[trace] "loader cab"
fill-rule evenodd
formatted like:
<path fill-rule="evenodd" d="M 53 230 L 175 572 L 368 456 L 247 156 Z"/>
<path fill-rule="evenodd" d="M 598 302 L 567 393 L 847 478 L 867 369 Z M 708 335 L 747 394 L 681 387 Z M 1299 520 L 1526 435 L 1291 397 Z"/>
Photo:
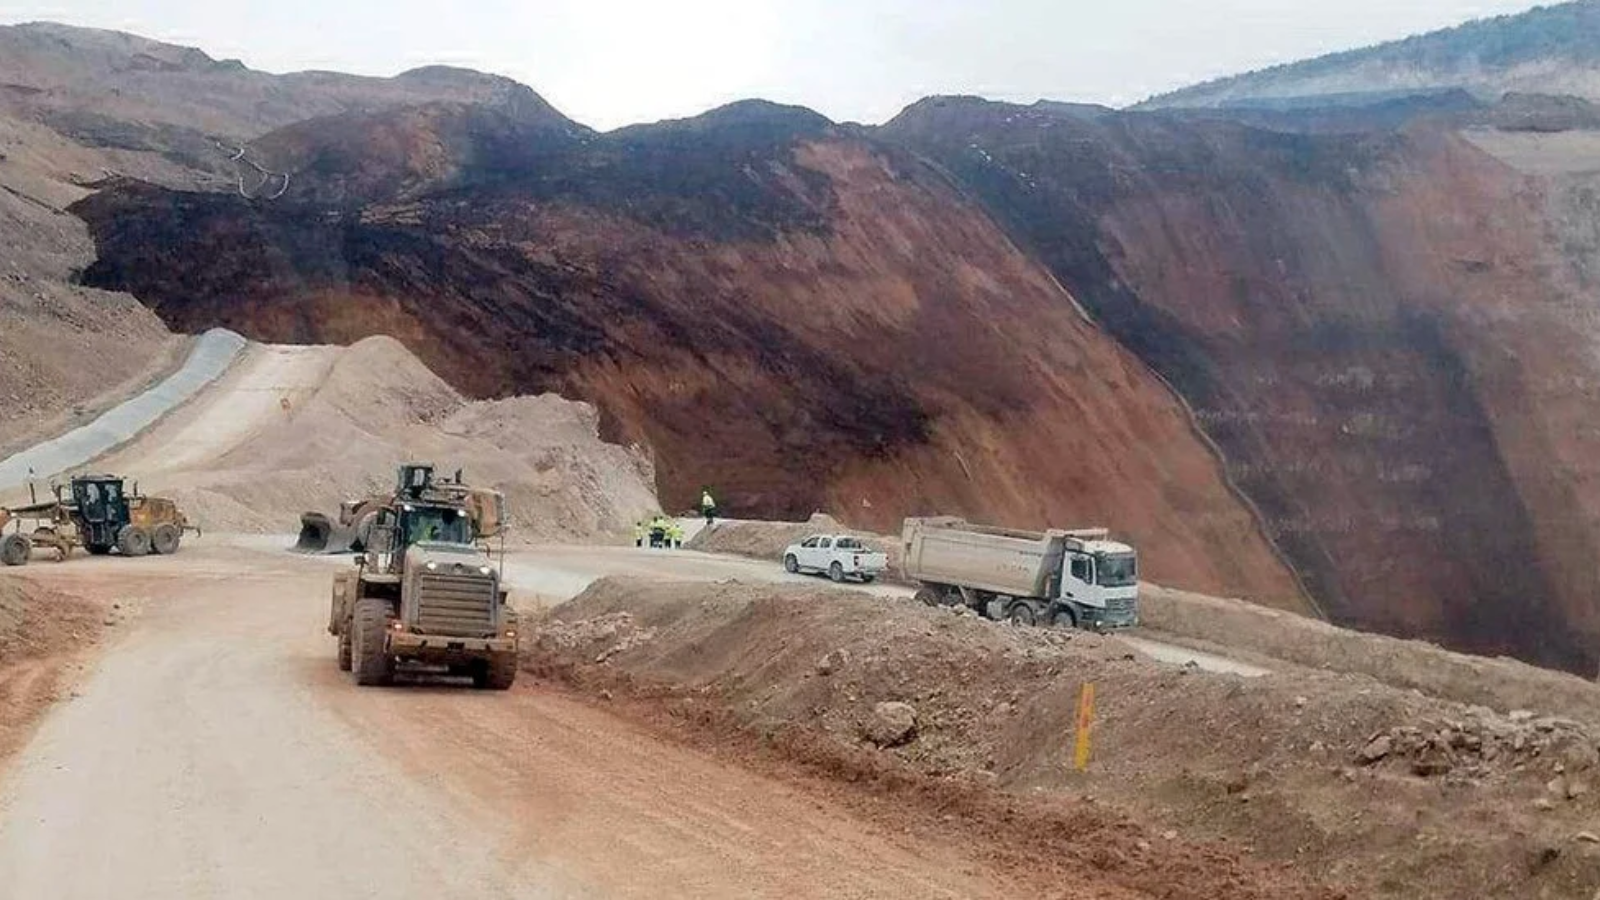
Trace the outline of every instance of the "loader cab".
<path fill-rule="evenodd" d="M 401 506 L 397 530 L 401 546 L 406 547 L 420 543 L 439 543 L 461 545 L 472 545 L 473 533 L 470 517 L 466 511 L 455 507 L 423 504 L 407 503 Z"/>

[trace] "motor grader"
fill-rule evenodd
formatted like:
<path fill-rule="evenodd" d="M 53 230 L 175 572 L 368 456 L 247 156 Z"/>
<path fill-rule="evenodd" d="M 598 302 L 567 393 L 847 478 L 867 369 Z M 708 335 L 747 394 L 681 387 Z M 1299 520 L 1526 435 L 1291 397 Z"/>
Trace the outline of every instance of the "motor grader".
<path fill-rule="evenodd" d="M 503 498 L 498 492 L 466 486 L 458 473 L 453 481 L 435 480 L 430 464 L 401 465 L 396 492 L 375 510 L 354 569 L 334 574 L 328 631 L 338 639 L 339 669 L 352 672 L 358 685 L 388 685 L 401 670 L 471 677 L 476 688 L 508 690 L 516 678 L 518 656 L 517 620 L 498 568 L 492 564 L 485 541 L 503 533 Z"/>
<path fill-rule="evenodd" d="M 34 493 L 28 506 L 0 509 L 0 562 L 9 567 L 27 564 L 35 550 L 54 550 L 60 562 L 68 558 L 74 548 L 82 547 L 93 555 L 105 555 L 115 551 L 126 557 L 139 557 L 153 553 L 163 555 L 178 552 L 184 531 L 197 531 L 172 499 L 142 495 L 120 475 L 84 475 L 71 478 L 68 485 L 51 484 L 53 498 L 40 503 Z"/>

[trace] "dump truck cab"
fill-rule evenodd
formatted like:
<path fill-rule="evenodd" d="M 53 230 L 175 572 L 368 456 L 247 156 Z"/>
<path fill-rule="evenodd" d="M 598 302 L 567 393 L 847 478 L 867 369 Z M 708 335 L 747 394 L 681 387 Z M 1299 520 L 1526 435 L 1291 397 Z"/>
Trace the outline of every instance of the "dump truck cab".
<path fill-rule="evenodd" d="M 518 643 L 516 618 L 498 572 L 480 541 L 499 533 L 500 501 L 492 502 L 493 516 L 480 509 L 485 491 L 468 488 L 460 481 L 434 481 L 432 466 L 401 466 L 394 500 L 377 512 L 364 553 L 357 559 L 355 569 L 335 576 L 329 631 L 339 637 L 339 663 L 363 685 L 390 683 L 401 667 L 472 677 L 478 687 L 507 689 L 515 679 Z M 492 519 L 495 531 L 485 534 L 480 524 Z"/>
<path fill-rule="evenodd" d="M 1129 545 L 1106 539 L 1104 535 L 1091 533 L 1082 537 L 1069 536 L 1065 542 L 1066 558 L 1059 581 L 1059 603 L 1073 608 L 1075 623 L 1095 627 L 1121 627 L 1136 623 L 1138 592 L 1138 565 L 1136 551 Z"/>

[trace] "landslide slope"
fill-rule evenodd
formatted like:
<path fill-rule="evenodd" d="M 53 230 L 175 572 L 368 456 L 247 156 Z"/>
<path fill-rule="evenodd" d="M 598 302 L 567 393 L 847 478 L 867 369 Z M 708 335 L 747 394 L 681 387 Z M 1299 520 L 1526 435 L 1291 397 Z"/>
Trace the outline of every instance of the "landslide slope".
<path fill-rule="evenodd" d="M 0 455 L 66 429 L 146 384 L 182 357 L 183 343 L 132 297 L 75 285 L 75 276 L 94 260 L 94 247 L 82 223 L 64 210 L 113 172 L 167 185 L 253 193 L 278 191 L 281 177 L 261 171 L 250 140 L 268 131 L 318 115 L 366 112 L 430 102 L 472 102 L 576 135 L 587 131 L 558 115 L 532 91 L 507 79 L 440 67 L 424 68 L 386 79 L 317 72 L 274 75 L 249 70 L 236 61 L 218 61 L 199 51 L 120 33 L 39 23 L 0 27 L 0 258 Z"/>
<path fill-rule="evenodd" d="M 1477 20 L 1454 28 L 1213 81 L 1155 97 L 1143 104 L 1144 108 L 1282 108 L 1363 102 L 1388 96 L 1441 92 L 1464 88 L 1491 102 L 1510 92 L 1600 98 L 1600 1 L 1583 1 L 1537 7 L 1525 13 Z"/>
<path fill-rule="evenodd" d="M 455 385 L 479 396 L 554 391 L 593 402 L 606 414 L 607 437 L 651 445 L 665 505 L 688 507 L 709 482 L 734 511 L 796 516 L 831 507 L 862 526 L 894 530 L 904 514 L 954 512 L 1021 525 L 1110 522 L 1142 544 L 1150 576 L 1300 607 L 1299 593 L 1179 404 L 1145 366 L 1082 316 L 1068 293 L 935 169 L 915 156 L 803 110 L 746 102 L 692 120 L 579 136 L 477 105 L 433 104 L 389 114 L 350 114 L 294 125 L 254 143 L 267 167 L 293 175 L 277 199 L 173 190 L 124 179 L 73 208 L 91 224 L 101 254 L 86 281 L 135 293 L 178 330 L 224 323 L 262 341 L 347 343 L 372 334 L 393 334 Z"/>
<path fill-rule="evenodd" d="M 885 128 L 886 134 L 934 158 L 994 213 L 1114 335 L 1175 385 L 1228 458 L 1232 478 L 1264 510 L 1272 533 L 1336 621 L 1593 672 L 1600 506 L 1593 421 L 1596 321 L 1552 237 L 1543 189 L 1445 128 L 1312 134 L 1269 131 L 1222 120 L 1135 113 L 1092 117 L 946 97 L 917 104 Z"/>

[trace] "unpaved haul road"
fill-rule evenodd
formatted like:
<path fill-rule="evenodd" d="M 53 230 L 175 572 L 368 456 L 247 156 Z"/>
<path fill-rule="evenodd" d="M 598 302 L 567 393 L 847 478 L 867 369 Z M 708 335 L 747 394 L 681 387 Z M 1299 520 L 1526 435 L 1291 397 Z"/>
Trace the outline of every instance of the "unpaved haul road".
<path fill-rule="evenodd" d="M 69 564 L 30 566 L 27 578 L 136 609 L 71 699 L 61 701 L 6 770 L 0 786 L 0 896 L 62 900 L 213 898 L 876 897 L 979 897 L 1011 894 L 1017 887 L 959 846 L 933 845 L 868 824 L 834 803 L 776 780 L 699 755 L 566 696 L 524 683 L 504 695 L 442 685 L 358 690 L 334 666 L 332 640 L 324 634 L 329 565 L 321 561 L 201 543 L 172 558 L 76 558 Z M 1064 897 L 1125 897 L 1091 877 Z"/>

